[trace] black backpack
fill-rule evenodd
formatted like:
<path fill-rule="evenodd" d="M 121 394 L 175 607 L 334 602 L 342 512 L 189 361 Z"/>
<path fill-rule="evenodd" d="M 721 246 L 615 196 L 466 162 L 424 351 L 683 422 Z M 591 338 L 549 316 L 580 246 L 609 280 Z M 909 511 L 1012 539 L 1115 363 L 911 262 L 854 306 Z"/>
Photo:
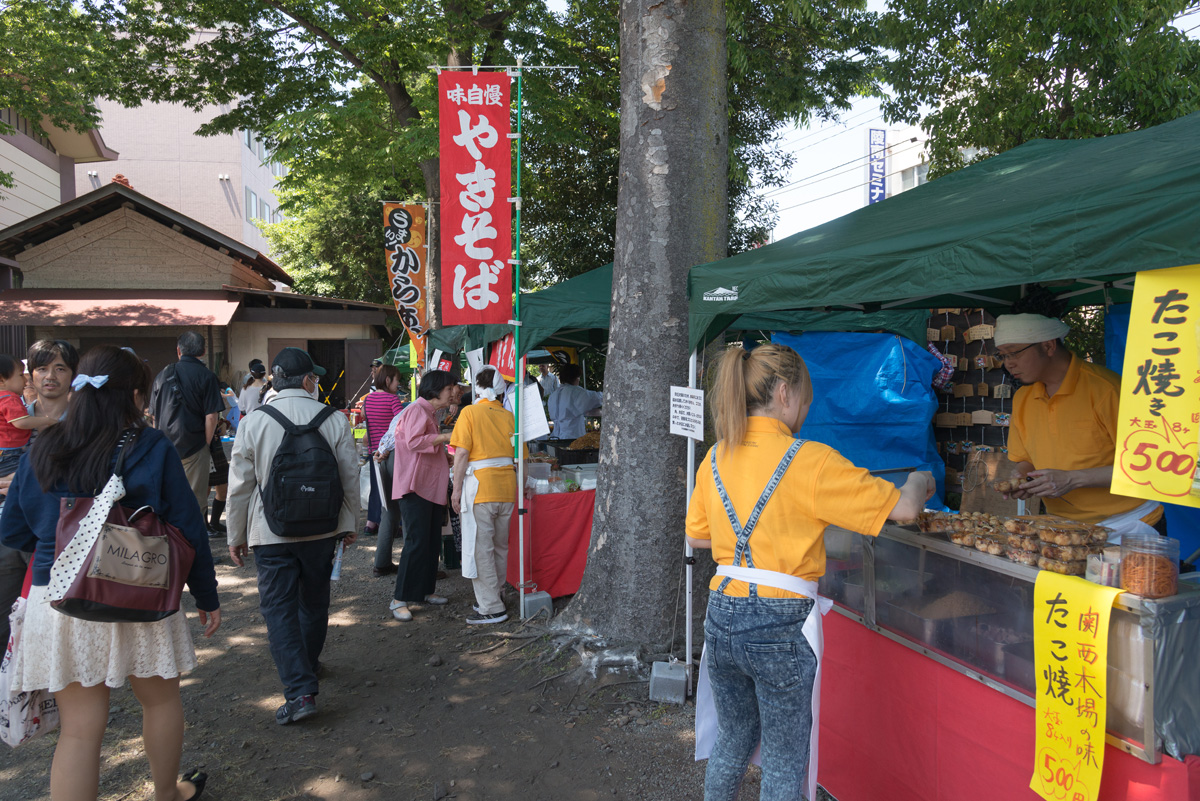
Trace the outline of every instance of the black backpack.
<path fill-rule="evenodd" d="M 298 427 L 278 410 L 268 405 L 257 407 L 276 420 L 285 430 L 284 436 L 271 461 L 270 470 L 265 482 L 260 482 L 260 494 L 266 520 L 271 531 L 279 537 L 305 537 L 336 532 L 344 495 L 339 468 L 331 447 L 319 430 L 322 423 L 338 410 L 327 405 L 307 424 Z"/>

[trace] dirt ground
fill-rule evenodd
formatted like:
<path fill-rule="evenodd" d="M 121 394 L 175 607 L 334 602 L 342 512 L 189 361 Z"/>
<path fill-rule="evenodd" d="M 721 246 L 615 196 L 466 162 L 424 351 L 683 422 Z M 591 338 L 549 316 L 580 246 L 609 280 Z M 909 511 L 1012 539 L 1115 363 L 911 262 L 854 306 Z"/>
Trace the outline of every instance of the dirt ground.
<path fill-rule="evenodd" d="M 463 623 L 474 601 L 469 582 L 454 572 L 438 587 L 451 601 L 446 607 L 419 607 L 412 623 L 395 623 L 387 609 L 393 579 L 372 577 L 373 539 L 365 539 L 347 551 L 341 581 L 335 582 L 317 716 L 283 728 L 274 722 L 274 711 L 282 701 L 281 686 L 267 648 L 253 569 L 230 566 L 227 553 L 217 568 L 223 611 L 222 629 L 210 640 L 204 640 L 193 610 L 188 609 L 200 666 L 181 683 L 187 723 L 182 767 L 201 767 L 211 775 L 204 797 L 216 801 L 268 801 L 278 799 L 348 801 L 457 799 L 461 801 L 501 800 L 701 799 L 704 764 L 693 762 L 693 707 L 651 703 L 644 675 L 615 674 L 578 684 L 556 675 L 580 663 L 573 651 L 565 651 L 551 663 L 537 664 L 536 656 L 553 653 L 547 642 L 515 618 L 500 626 L 472 627 Z M 114 691 L 102 756 L 100 798 L 109 801 L 143 801 L 154 797 L 140 738 L 140 707 L 128 688 Z M 49 767 L 57 733 L 0 754 L 0 796 L 7 801 L 49 800 Z M 742 799 L 758 798 L 757 770 L 753 768 L 742 788 Z M 224 540 L 214 540 L 214 551 L 224 552 Z"/>

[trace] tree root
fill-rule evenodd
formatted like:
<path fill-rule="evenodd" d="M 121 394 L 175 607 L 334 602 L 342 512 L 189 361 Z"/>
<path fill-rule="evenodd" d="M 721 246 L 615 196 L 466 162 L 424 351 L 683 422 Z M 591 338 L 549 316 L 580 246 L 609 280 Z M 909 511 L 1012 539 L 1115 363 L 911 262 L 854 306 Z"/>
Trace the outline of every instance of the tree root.
<path fill-rule="evenodd" d="M 501 641 L 483 649 L 467 651 L 466 653 L 470 655 L 477 655 L 484 654 L 502 647 L 507 644 L 507 641 Z M 526 643 L 527 645 L 532 643 Z"/>
<path fill-rule="evenodd" d="M 506 632 L 488 631 L 475 633 L 470 636 L 475 637 L 498 637 L 506 639 L 516 639 L 520 640 L 531 639 L 535 639 L 544 636 L 547 632 L 545 631 L 524 633 L 512 632 Z"/>
<path fill-rule="evenodd" d="M 589 699 L 603 691 L 610 688 L 622 685 L 635 684 L 645 684 L 649 683 L 649 679 L 645 678 L 637 678 L 635 679 L 606 683 L 592 689 L 584 698 Z"/>
<path fill-rule="evenodd" d="M 572 673 L 576 669 L 572 668 L 543 679 L 530 686 L 527 690 L 532 690 L 544 684 Z"/>

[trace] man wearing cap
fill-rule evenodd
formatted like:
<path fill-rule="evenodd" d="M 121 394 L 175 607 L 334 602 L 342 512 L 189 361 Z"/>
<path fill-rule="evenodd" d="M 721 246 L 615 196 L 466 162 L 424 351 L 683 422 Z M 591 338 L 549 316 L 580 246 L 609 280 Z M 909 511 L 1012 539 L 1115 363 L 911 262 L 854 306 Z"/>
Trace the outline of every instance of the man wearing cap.
<path fill-rule="evenodd" d="M 259 487 L 267 486 L 273 458 L 284 437 L 284 427 L 261 407 L 242 420 L 233 445 L 229 475 L 227 522 L 230 555 L 236 566 L 242 567 L 249 548 L 254 550 L 261 611 L 266 623 L 271 654 L 285 688 L 285 703 L 276 711 L 276 722 L 283 726 L 315 714 L 319 659 L 326 637 L 330 596 L 330 577 L 337 540 L 342 537 L 347 545 L 354 543 L 359 511 L 358 467 L 352 430 L 344 414 L 332 414 L 318 428 L 335 456 L 344 496 L 335 529 L 315 536 L 281 537 L 272 532 L 266 519 Z M 314 364 L 308 353 L 297 348 L 284 348 L 272 363 L 272 383 L 279 392 L 270 405 L 297 426 L 311 422 L 326 406 L 313 398 L 324 369 Z"/>
<path fill-rule="evenodd" d="M 1105 367 L 1085 361 L 1067 350 L 1063 340 L 1070 328 L 1059 320 L 1033 314 L 998 316 L 994 341 L 996 354 L 1011 375 L 1024 385 L 1015 393 L 1008 443 L 1008 459 L 1014 463 L 1014 474 L 1030 480 L 1008 496 L 1022 499 L 1041 497 L 1048 513 L 1112 528 L 1115 534 L 1148 532 L 1163 516 L 1162 504 L 1110 493 L 1121 378 Z"/>

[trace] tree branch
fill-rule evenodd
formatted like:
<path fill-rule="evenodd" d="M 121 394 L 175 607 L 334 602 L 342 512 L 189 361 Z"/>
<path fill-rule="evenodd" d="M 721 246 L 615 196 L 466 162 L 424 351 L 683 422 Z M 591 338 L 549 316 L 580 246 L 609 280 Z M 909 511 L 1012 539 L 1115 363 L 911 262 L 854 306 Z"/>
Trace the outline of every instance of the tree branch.
<path fill-rule="evenodd" d="M 385 82 L 384 78 L 376 71 L 368 67 L 364 61 L 344 44 L 314 21 L 287 7 L 278 0 L 263 0 L 266 4 L 294 20 L 305 29 L 323 41 L 335 52 L 339 54 L 348 62 L 369 76 L 382 86 Z"/>

